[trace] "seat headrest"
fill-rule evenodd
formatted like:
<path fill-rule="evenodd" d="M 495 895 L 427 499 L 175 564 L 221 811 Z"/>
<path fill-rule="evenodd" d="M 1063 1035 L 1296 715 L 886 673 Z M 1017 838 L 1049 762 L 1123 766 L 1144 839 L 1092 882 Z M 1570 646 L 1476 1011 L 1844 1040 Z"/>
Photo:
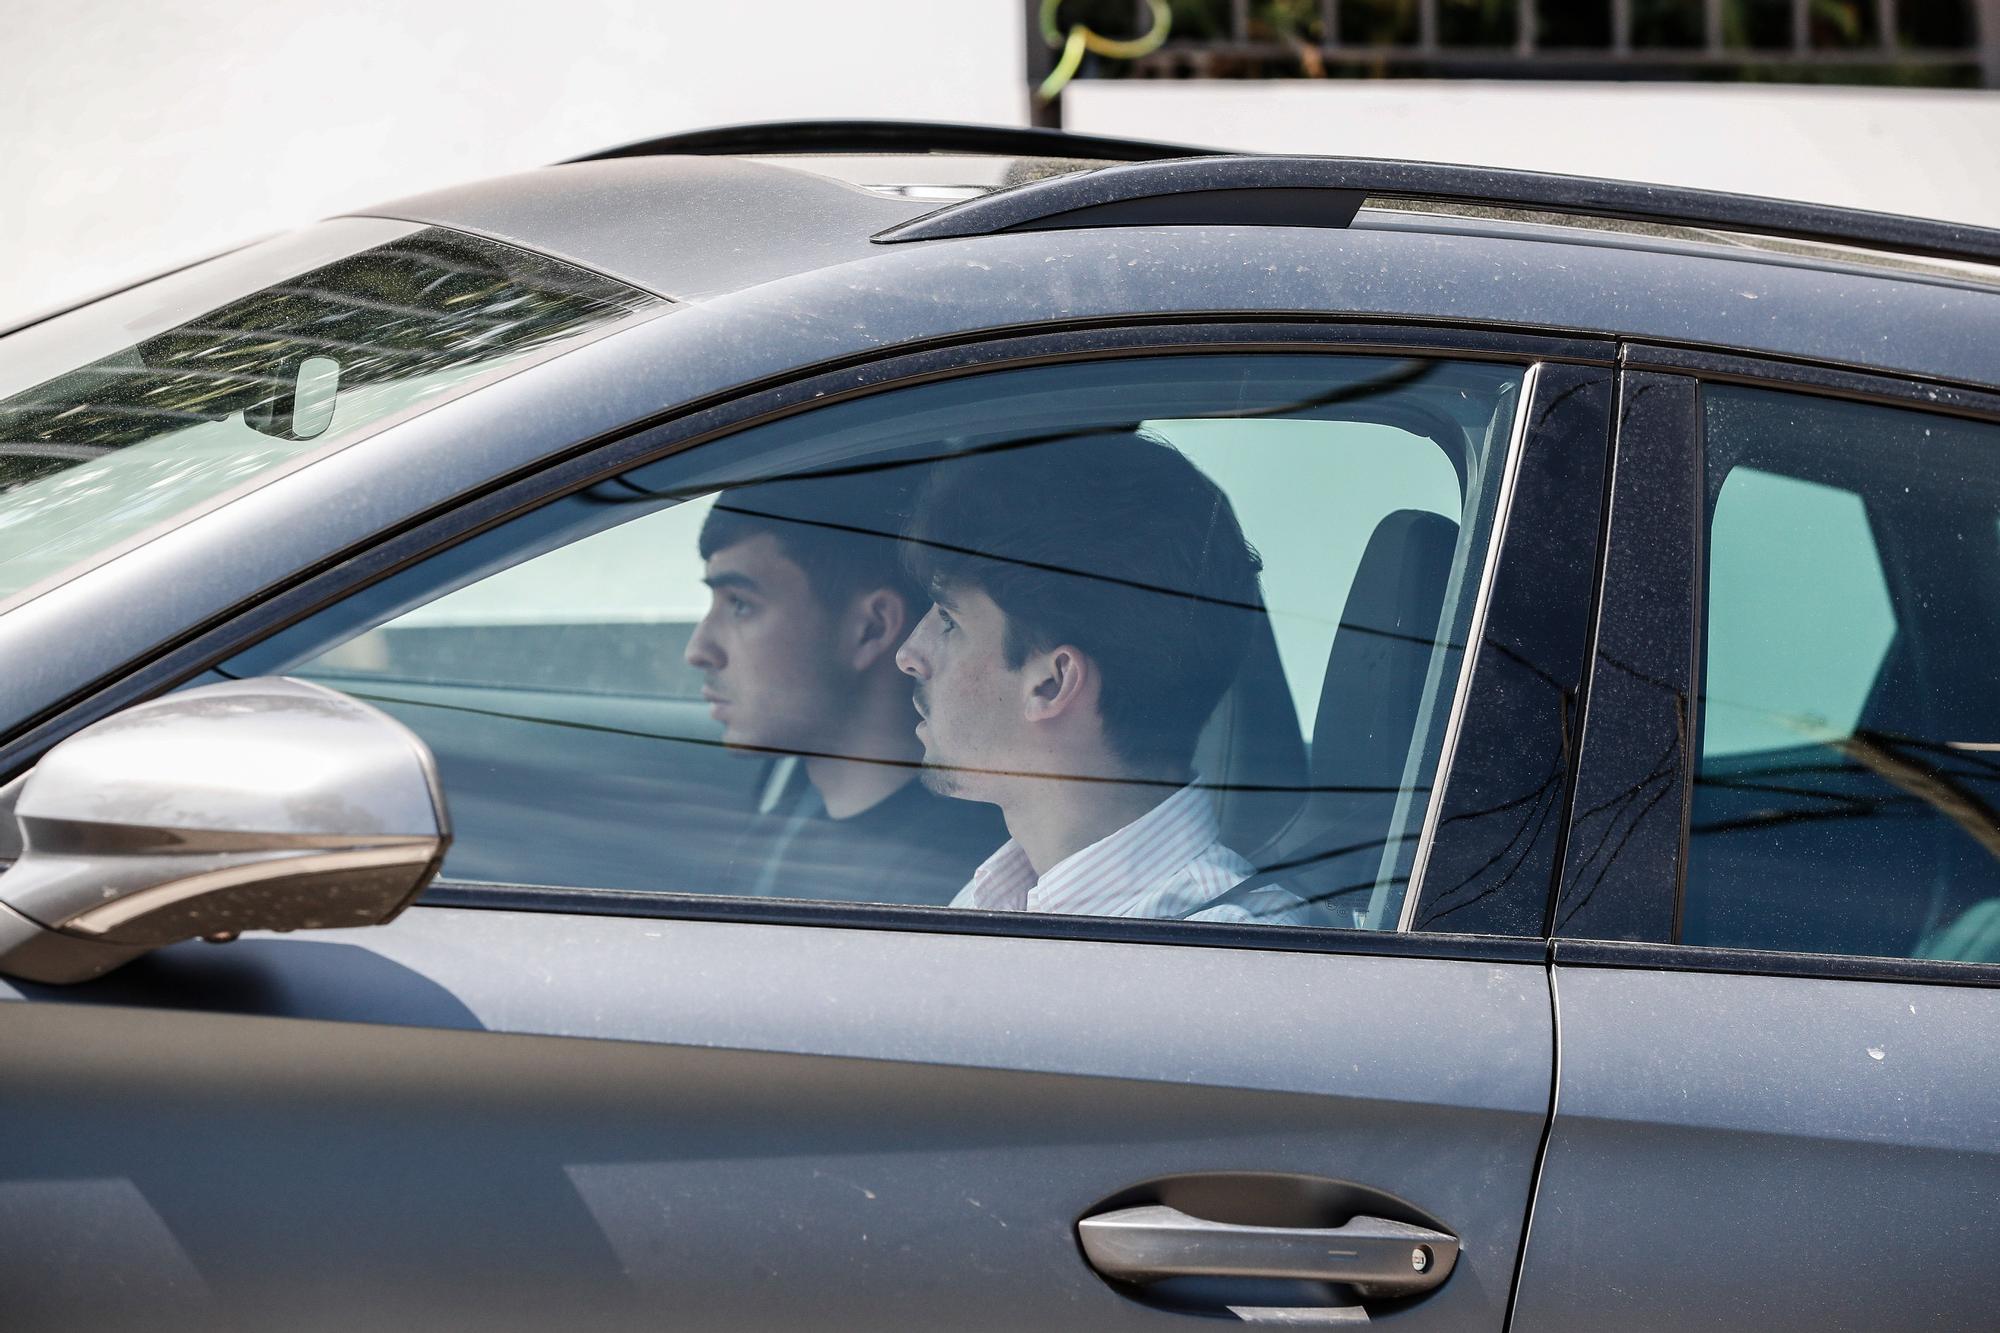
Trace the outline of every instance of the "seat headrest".
<path fill-rule="evenodd" d="M 1398 795 L 1428 673 L 1458 537 L 1457 523 L 1433 513 L 1401 509 L 1379 522 L 1358 564 L 1329 653 L 1310 749 L 1310 794 L 1281 833 L 1250 858 L 1261 870 L 1258 881 L 1281 885 L 1333 925 L 1351 927 L 1362 923 L 1397 817 Z"/>
<path fill-rule="evenodd" d="M 1250 641 L 1234 682 L 1215 708 L 1198 742 L 1195 767 L 1215 791 L 1223 843 L 1247 856 L 1282 828 L 1296 813 L 1306 781 L 1306 754 L 1289 688 L 1268 618 L 1259 614 L 1249 626 Z"/>
<path fill-rule="evenodd" d="M 1449 518 L 1426 511 L 1397 510 L 1378 522 L 1359 563 L 1330 650 L 1311 744 L 1311 775 L 1314 788 L 1393 788 L 1401 784 L 1458 539 L 1458 525 Z"/>

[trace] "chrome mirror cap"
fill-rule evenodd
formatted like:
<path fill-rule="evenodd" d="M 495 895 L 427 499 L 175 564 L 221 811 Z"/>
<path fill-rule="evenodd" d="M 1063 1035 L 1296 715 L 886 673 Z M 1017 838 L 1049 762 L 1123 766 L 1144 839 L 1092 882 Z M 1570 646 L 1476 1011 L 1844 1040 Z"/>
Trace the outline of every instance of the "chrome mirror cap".
<path fill-rule="evenodd" d="M 190 690 L 131 708 L 86 728 L 50 751 L 29 777 L 16 804 L 23 854 L 0 879 L 0 973 L 40 981 L 86 980 L 155 947 L 199 936 L 381 924 L 396 916 L 433 876 L 450 839 L 448 818 L 430 752 L 414 734 L 378 709 L 325 687 L 287 678 L 259 678 Z"/>

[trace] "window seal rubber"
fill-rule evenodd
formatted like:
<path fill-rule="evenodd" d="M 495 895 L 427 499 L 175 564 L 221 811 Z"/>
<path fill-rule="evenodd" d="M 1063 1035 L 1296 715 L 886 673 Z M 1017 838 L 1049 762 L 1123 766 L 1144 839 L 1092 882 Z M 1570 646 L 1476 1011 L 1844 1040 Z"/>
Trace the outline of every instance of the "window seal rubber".
<path fill-rule="evenodd" d="M 1150 918 L 1103 917 L 795 899 L 736 897 L 699 893 L 621 890 L 440 880 L 425 889 L 412 906 L 819 927 L 1183 945 L 1197 945 L 1282 952 L 1417 957 L 1452 961 L 1546 963 L 1547 941 L 1535 937 L 1405 932 Z"/>
<path fill-rule="evenodd" d="M 1861 955 L 1783 952 L 1629 941 L 1564 938 L 1553 939 L 1551 961 L 1558 967 L 1589 967 L 1762 976 L 2000 988 L 2000 964 Z"/>

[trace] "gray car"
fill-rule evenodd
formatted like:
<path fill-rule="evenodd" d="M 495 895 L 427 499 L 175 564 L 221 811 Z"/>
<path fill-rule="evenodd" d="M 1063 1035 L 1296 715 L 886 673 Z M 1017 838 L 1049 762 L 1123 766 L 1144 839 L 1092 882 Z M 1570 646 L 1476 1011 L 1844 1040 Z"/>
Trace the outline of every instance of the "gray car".
<path fill-rule="evenodd" d="M 2000 1296 L 2000 231 L 1698 191 L 1430 164 L 1230 155 L 1037 131 L 820 122 L 681 135 L 323 221 L 29 323 L 0 346 L 0 990 L 0 1329 L 1195 1328 L 1196 1320 L 1477 1330 L 1993 1328 Z M 802 626 L 842 649 L 845 675 L 784 666 Z"/>

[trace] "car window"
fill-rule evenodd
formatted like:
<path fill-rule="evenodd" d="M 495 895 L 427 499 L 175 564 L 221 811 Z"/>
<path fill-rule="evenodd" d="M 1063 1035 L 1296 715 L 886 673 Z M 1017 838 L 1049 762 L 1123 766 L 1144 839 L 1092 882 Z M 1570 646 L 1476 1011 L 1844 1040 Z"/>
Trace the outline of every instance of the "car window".
<path fill-rule="evenodd" d="M 1319 354 L 1139 358 L 996 372 L 882 393 L 747 430 L 571 495 L 416 566 L 240 656 L 228 674 L 297 673 L 377 703 L 408 723 L 436 752 L 457 832 L 446 879 L 1098 915 L 1372 927 L 1395 925 L 1453 696 L 1523 371 L 1518 367 Z"/>
<path fill-rule="evenodd" d="M 0 599 L 65 571 L 155 526 L 187 518 L 204 502 L 271 476 L 310 450 L 346 441 L 392 416 L 438 405 L 509 364 L 664 303 L 612 280 L 494 241 L 416 224 L 344 218 L 264 242 L 29 327 L 0 344 Z"/>
<path fill-rule="evenodd" d="M 1765 949 L 1987 960 L 2000 959 L 2000 631 L 2000 427 L 1881 407 L 1726 386 L 1704 389 L 1709 502 L 1701 749 L 1693 796 L 1681 938 L 1684 943 Z"/>

